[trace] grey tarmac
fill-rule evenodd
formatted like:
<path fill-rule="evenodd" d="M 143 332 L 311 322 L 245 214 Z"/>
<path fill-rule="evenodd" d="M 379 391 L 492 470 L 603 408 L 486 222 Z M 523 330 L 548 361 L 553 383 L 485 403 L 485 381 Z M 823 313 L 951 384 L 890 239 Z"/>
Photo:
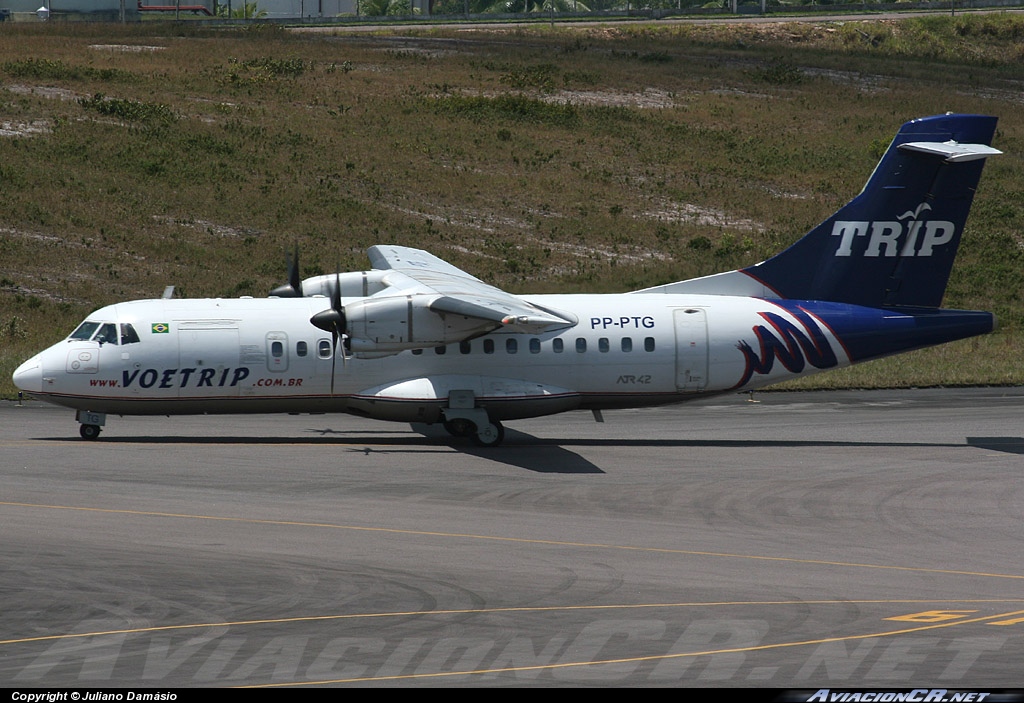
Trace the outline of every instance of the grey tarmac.
<path fill-rule="evenodd" d="M 333 415 L 110 417 L 98 442 L 80 440 L 73 412 L 36 403 L 0 403 L 0 595 L 0 685 L 25 690 L 44 687 L 162 689 L 197 686 L 519 687 L 524 686 L 728 686 L 802 689 L 938 687 L 979 690 L 1024 687 L 1024 477 L 1024 388 L 733 394 L 679 407 L 606 413 L 601 425 L 585 412 L 508 423 L 505 445 L 491 450 L 415 433 L 408 427 Z"/>

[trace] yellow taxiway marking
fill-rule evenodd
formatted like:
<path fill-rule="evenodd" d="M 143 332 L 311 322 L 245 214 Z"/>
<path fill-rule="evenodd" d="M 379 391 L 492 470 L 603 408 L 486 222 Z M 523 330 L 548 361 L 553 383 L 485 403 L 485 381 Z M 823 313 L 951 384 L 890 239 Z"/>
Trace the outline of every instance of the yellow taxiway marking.
<path fill-rule="evenodd" d="M 55 640 L 175 631 L 276 624 L 386 618 L 486 614 L 622 610 L 721 607 L 773 606 L 784 605 L 867 605 L 871 604 L 894 605 L 947 603 L 964 604 L 997 604 L 1024 603 L 1024 598 L 1012 599 L 937 600 L 933 599 L 819 600 L 741 601 L 590 605 L 548 606 L 515 606 L 488 608 L 360 613 L 272 618 L 127 628 L 77 633 L 65 633 L 0 640 L 0 645 L 6 645 Z M 1024 615 L 1024 610 L 960 620 L 954 623 L 947 622 L 894 631 L 889 634 L 919 631 L 939 627 Z M 869 637 L 878 635 L 859 635 L 847 637 L 819 640 L 813 642 L 824 642 Z M 775 647 L 784 645 L 768 645 L 764 647 Z M 750 651 L 746 650 L 720 650 L 725 651 Z"/>
<path fill-rule="evenodd" d="M 1024 623 L 1024 616 L 998 621 L 993 621 L 986 624 L 997 626 L 1006 626 L 1020 624 Z"/>
<path fill-rule="evenodd" d="M 722 654 L 745 653 L 859 640 L 895 636 L 982 622 L 999 617 L 1022 615 L 1024 611 L 1015 612 L 910 628 L 855 635 L 841 636 L 772 644 L 659 655 L 630 657 L 593 661 L 566 662 L 551 664 L 472 670 L 384 676 L 282 683 L 256 684 L 238 688 L 268 688 L 349 683 L 363 683 L 396 680 L 420 679 L 550 670 L 593 666 L 651 662 Z"/>
<path fill-rule="evenodd" d="M 294 521 L 135 510 L 40 504 L 5 501 L 0 501 L 0 506 L 99 513 L 106 514 L 239 523 L 254 525 L 298 527 L 433 537 L 551 546 L 602 549 L 653 553 L 777 562 L 936 574 L 1024 580 L 1024 574 L 1012 574 L 851 562 L 842 561 L 690 550 L 672 548 L 520 538 L 466 533 L 444 532 L 312 522 Z"/>

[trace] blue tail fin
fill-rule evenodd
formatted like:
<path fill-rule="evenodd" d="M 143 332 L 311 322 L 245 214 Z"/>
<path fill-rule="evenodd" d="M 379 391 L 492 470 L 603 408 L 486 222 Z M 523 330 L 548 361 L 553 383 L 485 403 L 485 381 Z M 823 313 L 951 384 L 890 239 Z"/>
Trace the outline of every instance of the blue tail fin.
<path fill-rule="evenodd" d="M 949 114 L 914 120 L 903 125 L 859 195 L 785 251 L 764 262 L 741 270 L 781 298 L 838 302 L 870 307 L 939 307 L 986 156 L 1001 153 L 990 147 L 997 119 L 989 116 Z"/>

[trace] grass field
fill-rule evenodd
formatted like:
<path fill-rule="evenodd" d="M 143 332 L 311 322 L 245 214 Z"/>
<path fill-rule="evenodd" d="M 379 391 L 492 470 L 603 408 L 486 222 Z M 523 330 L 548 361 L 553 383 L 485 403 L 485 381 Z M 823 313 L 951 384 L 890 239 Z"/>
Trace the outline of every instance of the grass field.
<path fill-rule="evenodd" d="M 367 267 L 364 249 L 378 242 L 423 247 L 488 281 L 514 292 L 609 292 L 633 289 L 752 264 L 783 248 L 858 192 L 902 121 L 952 110 L 1000 116 L 995 146 L 1007 153 L 987 165 L 944 305 L 996 311 L 1003 326 L 995 335 L 803 380 L 800 387 L 1024 383 L 1019 362 L 1024 338 L 1022 199 L 1024 142 L 1024 20 L 1009 15 L 961 16 L 890 21 L 736 26 L 638 25 L 471 30 L 454 28 L 354 36 L 291 32 L 271 25 L 221 30 L 182 24 L 0 24 L 0 396 L 11 396 L 10 371 L 33 352 L 66 336 L 90 310 L 119 300 L 157 296 L 171 283 L 184 296 L 264 295 L 285 278 L 285 250 L 299 244 L 305 275 Z"/>

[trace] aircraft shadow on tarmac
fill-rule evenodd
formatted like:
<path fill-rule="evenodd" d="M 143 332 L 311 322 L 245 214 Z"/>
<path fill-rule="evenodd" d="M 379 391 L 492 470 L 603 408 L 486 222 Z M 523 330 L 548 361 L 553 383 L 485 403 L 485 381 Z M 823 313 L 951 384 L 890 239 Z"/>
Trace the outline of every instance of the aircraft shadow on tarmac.
<path fill-rule="evenodd" d="M 435 447 L 439 450 L 455 449 L 464 454 L 540 473 L 576 474 L 605 473 L 602 468 L 579 455 L 570 448 L 630 447 L 645 448 L 733 448 L 752 447 L 775 448 L 848 448 L 907 447 L 958 448 L 966 445 L 958 442 L 874 442 L 818 440 L 744 440 L 686 439 L 560 438 L 540 438 L 524 432 L 506 429 L 505 443 L 499 448 L 476 447 L 467 440 L 443 435 L 424 436 L 418 433 L 399 435 L 393 430 L 336 430 L 328 428 L 310 428 L 305 430 L 318 436 L 292 437 L 212 436 L 208 437 L 182 436 L 151 436 L 105 437 L 98 443 L 139 444 L 235 444 L 264 445 L 295 444 L 334 446 L 347 446 L 349 452 L 372 453 L 422 453 Z M 967 437 L 966 446 L 1016 454 L 1024 454 L 1024 437 Z M 67 439 L 54 437 L 41 439 L 60 441 Z"/>
<path fill-rule="evenodd" d="M 969 446 L 1015 454 L 1024 454 L 1024 438 L 1020 437 L 967 437 L 966 441 Z"/>

